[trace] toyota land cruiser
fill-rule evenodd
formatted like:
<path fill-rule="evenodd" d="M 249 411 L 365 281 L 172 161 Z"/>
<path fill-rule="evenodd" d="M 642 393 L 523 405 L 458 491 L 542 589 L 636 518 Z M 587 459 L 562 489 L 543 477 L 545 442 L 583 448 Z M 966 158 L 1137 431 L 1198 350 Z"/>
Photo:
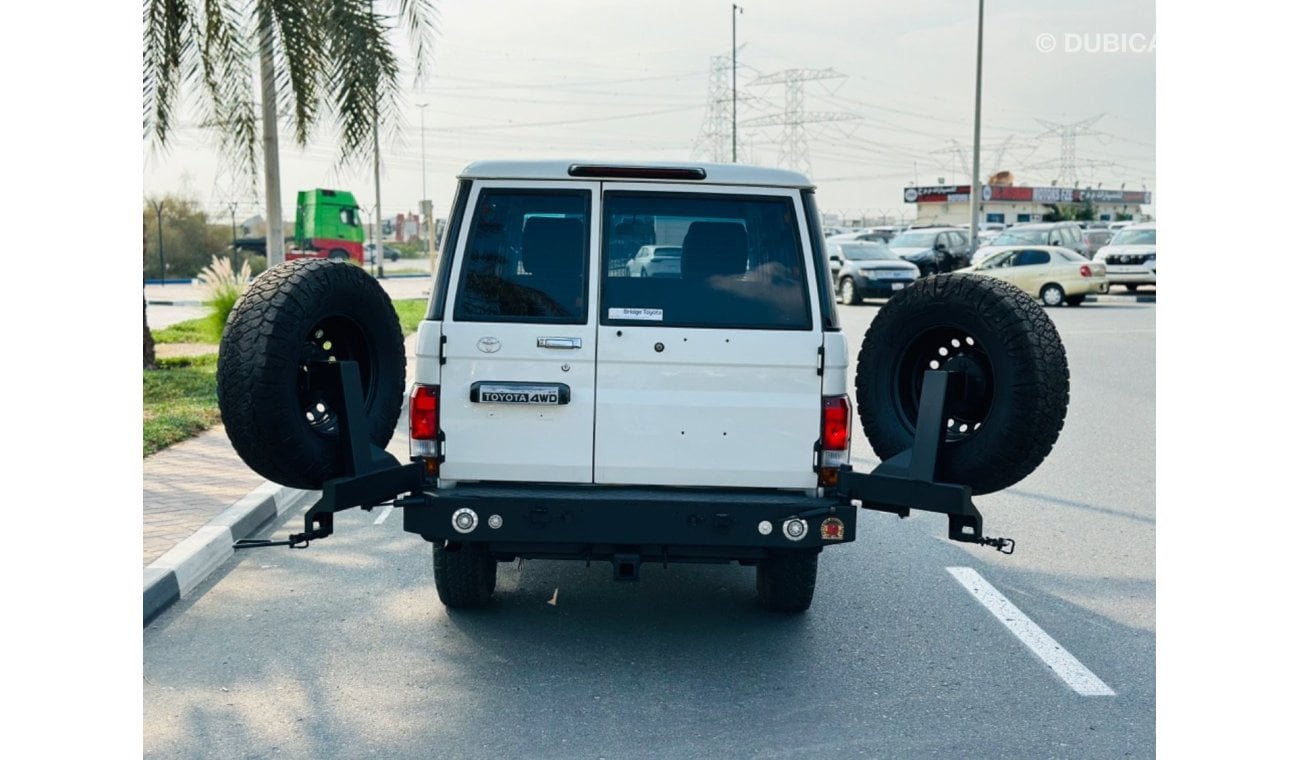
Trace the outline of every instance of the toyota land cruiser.
<path fill-rule="evenodd" d="M 426 316 L 419 327 L 408 415 L 411 465 L 400 465 L 380 449 L 390 440 L 405 390 L 402 339 L 385 292 L 360 269 L 326 261 L 292 262 L 262 275 L 234 311 L 223 339 L 218 373 L 223 416 L 235 448 L 253 469 L 279 483 L 326 492 L 294 545 L 330 534 L 333 511 L 390 500 L 404 508 L 404 528 L 430 541 L 438 597 L 449 607 L 481 606 L 491 600 L 498 562 L 521 558 L 609 560 L 618 579 L 636 579 L 642 562 L 737 562 L 756 567 L 758 596 L 771 609 L 798 613 L 812 603 L 820 551 L 855 540 L 857 506 L 896 512 L 927 508 L 951 514 L 950 537 L 1006 547 L 1009 539 L 985 539 L 969 496 L 1006 487 L 1032 471 L 1049 451 L 1063 423 L 1069 374 L 1059 338 L 1040 307 L 1014 287 L 979 276 L 954 274 L 922 279 L 882 307 L 857 356 L 855 399 L 869 439 L 884 463 L 875 473 L 854 473 L 849 465 L 852 416 L 848 342 L 839 325 L 813 185 L 798 172 L 733 165 L 611 164 L 539 161 L 474 163 L 460 177 Z M 680 267 L 629 278 L 625 263 L 646 245 L 680 248 Z"/>

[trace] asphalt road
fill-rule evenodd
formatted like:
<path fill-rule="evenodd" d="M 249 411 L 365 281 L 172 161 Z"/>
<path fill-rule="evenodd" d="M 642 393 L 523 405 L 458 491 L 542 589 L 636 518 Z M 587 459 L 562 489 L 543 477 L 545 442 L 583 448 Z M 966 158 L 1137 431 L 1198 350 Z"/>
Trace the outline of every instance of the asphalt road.
<path fill-rule="evenodd" d="M 435 599 L 428 544 L 401 529 L 401 512 L 342 512 L 334 536 L 305 550 L 274 548 L 239 553 L 202 591 L 165 612 L 144 633 L 144 743 L 146 756 L 171 758 L 338 757 L 753 757 L 1118 758 L 1155 756 L 1155 304 L 1101 303 L 1051 311 L 1066 344 L 1072 373 L 1070 414 L 1057 447 L 1041 468 L 1010 490 L 978 498 L 988 534 L 1015 537 L 1015 554 L 947 542 L 944 517 L 920 514 L 906 519 L 864 511 L 856 543 L 824 551 L 814 608 L 794 619 L 767 613 L 755 601 L 753 569 L 734 566 L 645 566 L 639 584 L 614 584 L 609 565 L 533 561 L 501 568 L 496 605 L 484 611 L 449 614 Z M 983 580 L 1029 621 L 1028 629 L 1005 604 L 993 613 L 960 580 Z M 840 307 L 850 344 L 857 344 L 877 307 Z M 869 468 L 877 462 L 859 431 L 853 442 L 855 466 Z M 300 514 L 267 535 L 302 530 Z M 406 443 L 399 435 L 390 450 L 404 457 Z"/>

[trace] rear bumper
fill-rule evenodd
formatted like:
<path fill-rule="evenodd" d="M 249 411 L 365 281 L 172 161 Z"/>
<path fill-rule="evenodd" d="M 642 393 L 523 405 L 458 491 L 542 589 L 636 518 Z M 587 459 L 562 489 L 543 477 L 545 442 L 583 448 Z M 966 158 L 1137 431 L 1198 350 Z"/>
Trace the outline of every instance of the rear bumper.
<path fill-rule="evenodd" d="M 913 284 L 916 280 L 911 278 L 907 279 L 873 279 L 862 277 L 857 277 L 855 282 L 861 295 L 869 297 L 889 297 Z"/>
<path fill-rule="evenodd" d="M 711 489 L 667 489 L 600 487 L 528 487 L 463 485 L 453 489 L 426 491 L 422 503 L 404 508 L 404 529 L 431 541 L 481 544 L 499 558 L 604 558 L 630 554 L 668 561 L 705 561 L 758 560 L 776 551 L 811 550 L 855 540 L 857 510 L 837 497 L 813 497 L 800 494 Z M 463 509 L 473 513 L 463 518 L 474 526 L 462 532 L 452 525 L 454 516 Z M 789 537 L 786 527 L 793 520 L 804 528 L 798 538 Z"/>

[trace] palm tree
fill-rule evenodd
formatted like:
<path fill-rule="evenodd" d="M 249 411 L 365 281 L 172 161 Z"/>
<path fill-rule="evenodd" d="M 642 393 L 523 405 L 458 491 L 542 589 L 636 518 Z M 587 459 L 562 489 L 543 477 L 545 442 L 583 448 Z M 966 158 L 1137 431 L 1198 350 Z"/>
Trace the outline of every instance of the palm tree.
<path fill-rule="evenodd" d="M 278 164 L 278 110 L 287 110 L 295 141 L 304 147 L 323 118 L 330 117 L 339 129 L 339 164 L 346 165 L 368 156 L 369 143 L 378 128 L 394 126 L 399 94 L 399 64 L 386 36 L 392 19 L 376 14 L 371 0 L 144 0 L 143 110 L 145 134 L 159 149 L 165 149 L 176 127 L 176 110 L 187 86 L 200 89 L 203 123 L 217 128 L 222 155 L 229 156 L 246 176 L 256 176 L 259 137 L 254 92 L 254 50 L 261 66 L 262 148 L 267 184 L 268 264 L 283 261 Z M 436 13 L 430 0 L 396 0 L 398 21 L 410 34 L 417 80 L 424 74 L 431 49 Z M 271 256 L 272 245 L 277 246 L 279 257 Z"/>

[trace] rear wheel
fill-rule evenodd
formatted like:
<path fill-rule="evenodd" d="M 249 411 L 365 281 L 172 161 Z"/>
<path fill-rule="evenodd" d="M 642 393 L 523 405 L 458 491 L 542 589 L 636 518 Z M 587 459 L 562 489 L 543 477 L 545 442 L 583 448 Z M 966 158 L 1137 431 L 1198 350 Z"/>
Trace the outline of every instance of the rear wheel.
<path fill-rule="evenodd" d="M 399 322 L 388 295 L 375 280 L 359 268 L 338 261 L 299 259 L 274 267 L 257 278 L 236 304 L 222 335 L 216 376 L 218 404 L 228 437 L 244 463 L 264 478 L 294 488 L 318 491 L 326 481 L 345 474 L 344 451 L 339 417 L 341 410 L 336 378 L 322 363 L 347 360 L 356 363 L 360 377 L 363 419 L 354 421 L 368 433 L 368 441 L 382 449 L 392 437 L 402 403 L 405 383 L 405 352 Z"/>
<path fill-rule="evenodd" d="M 760 560 L 756 568 L 756 582 L 759 599 L 764 606 L 771 611 L 785 613 L 802 613 L 810 607 L 815 591 L 819 553 L 815 551 L 798 551 L 779 554 Z"/>
<path fill-rule="evenodd" d="M 1126 284 L 1126 289 L 1130 292 L 1136 292 L 1140 286 L 1136 284 Z"/>
<path fill-rule="evenodd" d="M 1064 423 L 1069 395 L 1069 371 L 1063 344 L 1048 314 L 1026 292 L 1008 283 L 981 275 L 953 273 L 921 279 L 889 300 L 880 310 L 864 337 L 856 369 L 856 399 L 863 428 L 877 456 L 883 461 L 913 446 L 924 375 L 930 369 L 952 373 L 936 478 L 940 481 L 968 485 L 976 495 L 1010 487 L 1033 471 L 1050 452 Z"/>
<path fill-rule="evenodd" d="M 1049 283 L 1042 288 L 1040 295 L 1045 305 L 1052 307 L 1062 306 L 1065 301 L 1065 294 L 1063 289 L 1058 285 L 1054 283 Z"/>
<path fill-rule="evenodd" d="M 861 303 L 861 298 L 858 294 L 855 284 L 852 277 L 846 277 L 841 280 L 839 289 L 840 303 L 847 305 L 857 305 Z"/>
<path fill-rule="evenodd" d="M 329 259 L 341 259 L 345 260 L 350 258 L 348 253 L 344 249 L 331 249 L 327 255 Z"/>
<path fill-rule="evenodd" d="M 462 544 L 455 548 L 435 544 L 433 548 L 433 563 L 435 586 L 440 600 L 446 607 L 455 609 L 481 607 L 488 604 L 495 589 L 497 572 L 497 562 L 480 544 Z"/>

